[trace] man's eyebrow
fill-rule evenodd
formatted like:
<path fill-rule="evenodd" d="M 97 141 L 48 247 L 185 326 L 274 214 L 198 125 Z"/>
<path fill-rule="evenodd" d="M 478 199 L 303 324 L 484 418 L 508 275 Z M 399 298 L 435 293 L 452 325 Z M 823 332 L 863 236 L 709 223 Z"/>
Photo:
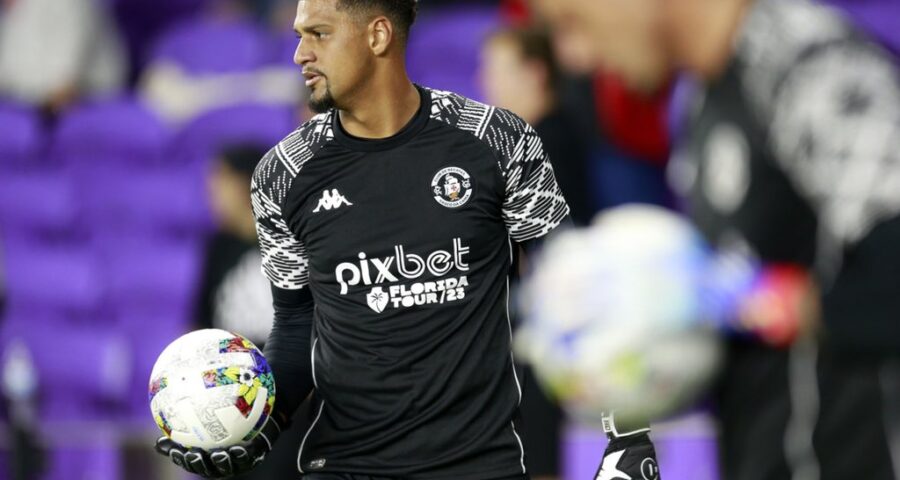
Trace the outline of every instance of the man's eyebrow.
<path fill-rule="evenodd" d="M 321 24 L 317 24 L 309 26 L 304 26 L 298 29 L 295 25 L 294 29 L 295 33 L 301 33 L 305 31 L 307 32 L 319 29 L 325 27 L 329 27 L 329 25 L 320 23 Z"/>

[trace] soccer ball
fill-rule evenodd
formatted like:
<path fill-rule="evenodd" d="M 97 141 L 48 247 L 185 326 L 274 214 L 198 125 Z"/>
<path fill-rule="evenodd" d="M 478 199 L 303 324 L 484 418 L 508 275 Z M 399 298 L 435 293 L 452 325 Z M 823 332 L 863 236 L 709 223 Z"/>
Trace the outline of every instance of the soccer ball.
<path fill-rule="evenodd" d="M 149 393 L 151 411 L 158 426 L 171 439 L 185 447 L 205 449 L 226 448 L 252 439 L 262 428 L 271 413 L 275 399 L 275 387 L 272 372 L 260 350 L 243 336 L 216 329 L 207 329 L 192 332 L 180 337 L 164 349 L 155 364 L 150 378 Z"/>
<path fill-rule="evenodd" d="M 665 417 L 690 404 L 716 372 L 721 353 L 720 338 L 715 327 L 704 316 L 704 279 L 712 255 L 686 220 L 660 208 L 645 206 L 624 206 L 601 214 L 589 228 L 565 232 L 549 243 L 537 261 L 521 292 L 525 320 L 516 340 L 517 353 L 531 363 L 539 381 L 576 418 L 589 424 L 600 424 L 603 412 L 615 410 L 617 421 L 628 422 Z"/>

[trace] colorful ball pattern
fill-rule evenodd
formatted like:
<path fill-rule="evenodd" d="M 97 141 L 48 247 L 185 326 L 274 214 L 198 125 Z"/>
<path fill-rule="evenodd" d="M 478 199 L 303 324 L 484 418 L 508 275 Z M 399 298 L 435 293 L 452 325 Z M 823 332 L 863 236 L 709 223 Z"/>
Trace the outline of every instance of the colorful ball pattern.
<path fill-rule="evenodd" d="M 217 329 L 206 329 L 189 333 L 172 342 L 161 354 L 154 366 L 149 385 L 150 406 L 155 422 L 166 435 L 183 446 L 205 449 L 224 448 L 250 440 L 261 430 L 271 413 L 275 399 L 275 386 L 272 372 L 261 351 L 251 342 L 240 335 Z"/>

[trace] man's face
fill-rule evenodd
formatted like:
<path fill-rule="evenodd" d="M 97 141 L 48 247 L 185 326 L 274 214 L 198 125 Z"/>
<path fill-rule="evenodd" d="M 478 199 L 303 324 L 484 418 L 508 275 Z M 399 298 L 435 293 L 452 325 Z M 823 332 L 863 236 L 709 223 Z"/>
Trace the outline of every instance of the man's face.
<path fill-rule="evenodd" d="M 568 48 L 590 53 L 595 65 L 620 76 L 633 87 L 645 90 L 656 88 L 667 78 L 669 71 L 663 40 L 661 11 L 662 3 L 669 0 L 533 0 L 538 10 L 553 26 L 557 40 L 564 43 Z"/>
<path fill-rule="evenodd" d="M 311 110 L 321 113 L 331 108 L 345 108 L 360 84 L 367 78 L 372 65 L 373 55 L 367 41 L 368 37 L 367 26 L 360 16 L 347 10 L 338 9 L 338 0 L 299 0 L 294 28 L 300 39 L 294 58 L 295 63 L 302 67 L 307 86 L 310 90 L 309 103 Z"/>
<path fill-rule="evenodd" d="M 481 56 L 480 77 L 481 85 L 489 103 L 496 106 L 518 112 L 522 103 L 537 95 L 542 95 L 546 89 L 546 72 L 542 71 L 532 62 L 528 62 L 524 59 L 519 47 L 510 39 L 502 37 L 492 39 L 486 43 L 482 50 Z"/>

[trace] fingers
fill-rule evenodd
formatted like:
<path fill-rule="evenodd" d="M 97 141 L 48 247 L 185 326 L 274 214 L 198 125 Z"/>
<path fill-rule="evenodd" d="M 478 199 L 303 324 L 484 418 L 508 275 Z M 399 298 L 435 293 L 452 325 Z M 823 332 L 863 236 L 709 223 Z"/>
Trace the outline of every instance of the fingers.
<path fill-rule="evenodd" d="M 160 454 L 169 457 L 172 462 L 177 466 L 191 473 L 195 473 L 185 457 L 186 449 L 176 442 L 167 437 L 163 436 L 158 439 L 155 445 L 155 451 Z"/>
<path fill-rule="evenodd" d="M 209 458 L 200 450 L 192 450 L 184 453 L 185 470 L 200 475 L 206 478 L 214 478 L 218 476 L 218 473 Z"/>
<path fill-rule="evenodd" d="M 170 451 L 173 449 L 180 449 L 181 446 L 166 436 L 161 436 L 163 437 L 158 438 L 154 447 L 156 452 L 164 456 L 170 456 Z"/>
<path fill-rule="evenodd" d="M 245 472 L 250 470 L 256 465 L 256 460 L 244 446 L 233 446 L 228 449 L 229 456 L 230 456 L 234 465 L 235 471 L 240 472 Z"/>
<path fill-rule="evenodd" d="M 220 475 L 225 476 L 229 476 L 241 471 L 242 470 L 236 470 L 236 465 L 231 456 L 228 452 L 219 450 L 211 453 L 210 458 L 215 468 Z"/>

